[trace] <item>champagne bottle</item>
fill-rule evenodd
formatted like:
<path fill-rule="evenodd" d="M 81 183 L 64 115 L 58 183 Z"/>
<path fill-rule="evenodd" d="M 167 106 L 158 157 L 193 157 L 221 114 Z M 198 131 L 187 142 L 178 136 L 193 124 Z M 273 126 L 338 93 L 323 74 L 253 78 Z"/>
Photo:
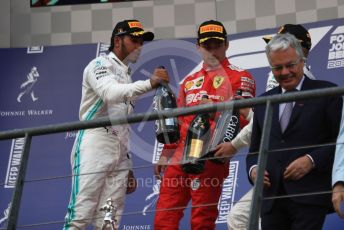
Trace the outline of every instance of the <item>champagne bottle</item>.
<path fill-rule="evenodd" d="M 186 138 L 183 155 L 183 162 L 182 167 L 183 171 L 192 174 L 199 174 L 204 170 L 204 166 L 205 162 L 201 158 L 204 154 L 207 147 L 207 142 L 209 139 L 210 129 L 209 114 L 199 114 L 195 116 L 189 127 Z M 204 94 L 203 98 L 208 98 L 208 96 Z"/>
<path fill-rule="evenodd" d="M 235 109 L 226 110 L 222 112 L 222 113 L 217 121 L 216 125 L 212 139 L 208 148 L 207 154 L 205 154 L 204 158 L 211 158 L 210 160 L 215 163 L 219 164 L 223 164 L 223 160 L 214 158 L 215 148 L 218 145 L 225 142 L 229 142 L 233 140 L 236 136 L 238 133 L 240 129 L 240 114 L 239 109 L 235 108 Z M 240 90 L 241 89 L 237 90 L 236 95 L 240 96 L 242 95 L 242 91 Z"/>
<path fill-rule="evenodd" d="M 178 122 L 178 120 L 175 116 L 170 118 L 163 118 L 155 121 L 155 128 L 157 141 L 164 144 L 168 144 L 176 142 L 180 137 Z M 177 107 L 176 100 L 175 96 L 167 83 L 168 82 L 161 82 L 157 88 L 153 100 L 153 111 L 160 111 L 173 109 Z M 165 69 L 163 66 L 159 67 Z"/>

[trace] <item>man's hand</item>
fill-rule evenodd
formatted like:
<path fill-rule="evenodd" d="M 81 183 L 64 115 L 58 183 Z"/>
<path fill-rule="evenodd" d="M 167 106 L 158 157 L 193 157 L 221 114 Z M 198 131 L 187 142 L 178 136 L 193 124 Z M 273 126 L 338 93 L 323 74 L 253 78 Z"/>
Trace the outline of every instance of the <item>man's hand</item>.
<path fill-rule="evenodd" d="M 156 68 L 154 71 L 153 75 L 151 76 L 150 81 L 152 88 L 155 88 L 159 86 L 159 85 L 162 81 L 167 82 L 169 82 L 169 77 L 166 69 L 160 68 Z"/>
<path fill-rule="evenodd" d="M 284 179 L 287 180 L 298 180 L 302 178 L 313 169 L 313 164 L 310 158 L 306 156 L 303 156 L 299 158 L 290 163 L 284 172 Z"/>
<path fill-rule="evenodd" d="M 215 150 L 214 157 L 218 158 L 224 162 L 227 162 L 236 154 L 237 150 L 238 149 L 235 149 L 231 142 L 225 142 L 216 146 Z"/>
<path fill-rule="evenodd" d="M 137 186 L 137 182 L 133 172 L 132 170 L 129 170 L 128 175 L 127 187 L 126 194 L 130 194 L 134 192 L 135 191 Z"/>
<path fill-rule="evenodd" d="M 344 203 L 344 183 L 340 183 L 342 182 L 338 183 L 333 187 L 332 201 L 334 209 L 340 218 L 344 219 L 344 214 L 341 209 L 341 203 Z"/>
<path fill-rule="evenodd" d="M 157 179 L 161 180 L 162 178 L 161 177 L 163 176 L 161 176 L 164 172 L 168 164 L 168 158 L 165 156 L 160 156 L 160 158 L 157 164 L 154 165 L 154 173 L 156 177 L 156 179 Z"/>
<path fill-rule="evenodd" d="M 265 170 L 264 175 L 264 188 L 270 188 L 271 184 L 269 177 L 269 173 Z M 257 171 L 258 167 L 254 167 L 251 171 L 251 172 L 250 176 L 251 180 L 255 182 L 256 180 L 257 175 Z"/>
<path fill-rule="evenodd" d="M 247 118 L 249 113 L 251 109 L 252 108 L 241 108 L 239 111 L 240 115 L 243 116 L 247 121 L 248 119 Z"/>

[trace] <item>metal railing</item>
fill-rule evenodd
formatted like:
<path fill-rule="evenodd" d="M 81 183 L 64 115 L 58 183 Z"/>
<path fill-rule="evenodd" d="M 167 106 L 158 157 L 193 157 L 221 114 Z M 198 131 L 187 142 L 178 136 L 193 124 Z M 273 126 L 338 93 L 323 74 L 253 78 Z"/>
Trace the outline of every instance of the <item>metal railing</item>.
<path fill-rule="evenodd" d="M 282 95 L 275 95 L 256 98 L 211 104 L 207 104 L 191 107 L 158 112 L 134 114 L 126 117 L 120 117 L 112 118 L 106 117 L 88 121 L 81 121 L 42 126 L 31 128 L 17 129 L 0 132 L 0 140 L 10 139 L 24 137 L 24 147 L 22 157 L 10 210 L 7 228 L 9 230 L 15 230 L 17 223 L 24 183 L 32 136 L 36 136 L 62 132 L 93 128 L 126 123 L 133 123 L 186 115 L 201 113 L 207 113 L 217 111 L 221 111 L 234 108 L 243 108 L 266 104 L 266 113 L 259 152 L 257 178 L 254 188 L 254 192 L 252 200 L 252 205 L 249 224 L 249 230 L 254 230 L 258 229 L 258 223 L 260 207 L 263 199 L 262 195 L 264 172 L 266 165 L 268 153 L 269 139 L 271 128 L 272 105 L 278 103 L 330 96 L 339 96 L 344 94 L 344 87 L 333 87 L 322 89 L 296 92 Z"/>

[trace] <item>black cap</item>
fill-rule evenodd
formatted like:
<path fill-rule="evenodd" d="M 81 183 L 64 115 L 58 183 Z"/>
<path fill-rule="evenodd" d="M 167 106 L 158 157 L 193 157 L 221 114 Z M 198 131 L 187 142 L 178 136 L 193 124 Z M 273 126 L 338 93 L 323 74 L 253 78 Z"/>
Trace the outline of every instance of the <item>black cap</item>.
<path fill-rule="evenodd" d="M 154 35 L 152 32 L 144 30 L 142 25 L 140 21 L 134 19 L 132 20 L 125 20 L 118 22 L 113 30 L 111 38 L 111 44 L 109 49 L 110 51 L 114 48 L 113 39 L 115 36 L 128 35 L 129 35 L 137 37 L 142 37 L 143 41 L 151 41 L 154 39 Z"/>
<path fill-rule="evenodd" d="M 222 41 L 226 41 L 227 39 L 227 33 L 225 28 L 221 22 L 213 20 L 209 20 L 202 23 L 199 27 L 197 35 L 198 37 L 198 43 L 200 44 L 210 39 L 217 39 Z"/>
<path fill-rule="evenodd" d="M 281 26 L 278 32 L 276 32 L 280 34 L 289 33 L 293 35 L 301 42 L 301 46 L 309 50 L 310 50 L 312 44 L 311 41 L 311 37 L 309 33 L 302 25 L 298 24 L 286 24 L 282 26 Z M 265 36 L 266 37 L 262 37 L 267 44 L 272 38 L 271 36 Z"/>

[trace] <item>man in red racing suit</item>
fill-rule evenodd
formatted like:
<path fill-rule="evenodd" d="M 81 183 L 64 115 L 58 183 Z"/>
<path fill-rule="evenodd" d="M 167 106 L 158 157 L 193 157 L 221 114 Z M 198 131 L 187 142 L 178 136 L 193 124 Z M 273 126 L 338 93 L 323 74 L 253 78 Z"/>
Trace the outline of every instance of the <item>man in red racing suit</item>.
<path fill-rule="evenodd" d="M 186 136 L 189 126 L 195 115 L 188 115 L 190 116 L 179 117 L 181 137 L 179 141 L 175 144 L 165 145 L 160 158 L 159 162 L 155 167 L 155 174 L 160 179 L 160 173 L 163 172 L 162 180 L 155 218 L 154 227 L 155 230 L 172 230 L 179 229 L 179 221 L 183 216 L 183 212 L 189 201 L 192 200 L 191 223 L 191 228 L 194 230 L 215 229 L 215 222 L 218 215 L 217 205 L 222 191 L 222 185 L 229 172 L 229 162 L 222 164 L 216 164 L 209 160 L 205 161 L 204 171 L 197 175 L 185 173 L 180 164 L 182 160 Z M 203 95 L 208 95 L 209 101 L 216 103 L 231 100 L 238 89 L 243 91 L 243 97 L 250 98 L 255 96 L 255 82 L 250 73 L 235 66 L 231 65 L 226 57 L 226 50 L 228 49 L 227 34 L 221 22 L 211 20 L 202 23 L 198 31 L 198 48 L 203 57 L 204 63 L 201 70 L 185 78 L 181 85 L 177 101 L 178 107 L 186 107 L 200 105 Z M 211 130 L 214 130 L 215 124 L 214 118 L 210 118 Z M 245 119 L 241 119 L 241 124 L 246 125 Z M 168 167 L 164 166 L 168 163 Z"/>

